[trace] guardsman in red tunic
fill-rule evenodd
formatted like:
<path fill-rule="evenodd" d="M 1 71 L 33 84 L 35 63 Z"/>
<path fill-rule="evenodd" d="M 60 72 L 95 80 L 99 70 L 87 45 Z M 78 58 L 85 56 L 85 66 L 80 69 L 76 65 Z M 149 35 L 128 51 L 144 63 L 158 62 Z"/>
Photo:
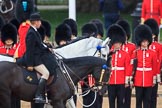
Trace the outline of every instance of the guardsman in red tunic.
<path fill-rule="evenodd" d="M 28 20 L 26 21 L 21 23 L 19 29 L 18 28 L 19 38 L 19 45 L 18 46 L 16 58 L 19 58 L 23 56 L 26 50 L 26 46 L 25 41 L 26 35 L 30 27 L 30 21 Z"/>
<path fill-rule="evenodd" d="M 155 19 L 149 18 L 151 19 L 148 19 L 143 23 L 149 26 L 151 28 L 152 32 L 152 38 L 153 40 L 150 46 L 149 45 L 149 49 L 151 49 L 155 51 L 157 55 L 158 64 L 157 69 L 158 67 L 157 74 L 157 80 L 156 80 L 157 82 L 153 88 L 152 92 L 151 101 L 151 107 L 149 108 L 156 108 L 157 100 L 158 83 L 162 82 L 161 81 L 160 74 L 160 69 L 161 55 L 162 54 L 161 49 L 161 44 L 157 42 L 159 31 L 158 23 L 157 23 Z"/>
<path fill-rule="evenodd" d="M 110 62 L 111 66 L 111 73 L 108 84 L 109 84 L 108 86 L 109 104 L 109 108 L 115 108 L 116 98 L 117 100 L 117 108 L 123 108 L 124 103 L 123 103 L 125 92 L 125 87 L 127 87 L 129 86 L 128 82 L 130 75 L 131 77 L 130 64 L 130 57 L 128 53 L 123 50 L 122 51 L 122 46 L 126 41 L 126 34 L 122 27 L 116 24 L 111 26 L 110 25 L 109 31 L 108 29 L 107 36 L 111 39 L 110 43 L 113 47 L 113 51 L 112 58 Z"/>
<path fill-rule="evenodd" d="M 122 45 L 122 50 L 126 51 L 130 56 L 131 58 L 134 51 L 136 48 L 135 44 L 127 41 L 129 40 L 131 34 L 130 30 L 130 26 L 127 20 L 120 20 L 118 21 L 117 22 L 118 26 L 119 25 L 125 30 L 126 34 L 126 40 L 125 44 Z M 128 87 L 126 87 L 125 93 L 124 104 L 124 108 L 130 108 L 131 104 L 131 95 L 132 87 L 130 86 Z M 132 78 L 128 79 L 131 81 Z M 132 70 L 129 71 L 132 72 Z M 133 61 L 132 59 L 131 61 Z"/>
<path fill-rule="evenodd" d="M 82 26 L 82 31 L 81 29 L 82 33 L 82 36 L 86 36 L 89 37 L 94 36 L 92 37 L 97 37 L 98 33 L 98 29 L 96 25 L 94 23 L 90 22 L 91 23 L 86 23 L 86 24 Z M 95 85 L 95 81 L 92 75 L 90 74 L 89 73 L 88 77 L 85 78 L 84 81 L 85 82 L 89 85 L 83 84 L 82 80 L 81 83 L 82 93 L 83 93 L 85 94 L 89 87 L 91 87 Z M 89 105 L 93 102 L 94 98 L 94 94 L 95 95 L 93 91 L 90 91 L 88 94 L 83 97 L 83 104 L 85 105 Z M 102 97 L 99 97 L 99 93 L 97 93 L 96 100 L 93 105 L 92 105 L 89 107 L 87 108 L 101 108 L 102 106 Z M 86 108 L 84 105 L 83 108 Z"/>
<path fill-rule="evenodd" d="M 149 50 L 149 46 L 152 42 L 152 32 L 148 25 L 138 25 L 135 29 L 134 34 L 135 32 L 135 37 L 137 45 L 139 49 L 137 49 L 134 53 L 134 58 L 138 59 L 137 60 L 137 64 L 136 71 L 134 75 L 134 82 L 136 97 L 136 108 L 152 108 L 150 106 L 152 91 L 153 87 L 156 83 L 156 77 L 158 68 L 156 67 L 158 66 L 157 55 L 155 51 L 150 49 Z M 143 107 L 142 106 L 143 103 Z"/>
<path fill-rule="evenodd" d="M 11 24 L 6 24 L 2 27 L 1 32 L 1 43 L 2 45 L 0 47 L 0 54 L 6 55 L 9 56 L 13 56 L 16 50 L 17 46 L 17 30 L 15 26 Z"/>
<path fill-rule="evenodd" d="M 26 38 L 27 31 L 29 30 L 30 26 L 30 22 L 29 20 L 30 14 L 34 12 L 34 1 L 32 0 L 17 0 L 15 10 L 15 14 L 17 19 L 20 23 L 19 30 L 18 28 L 19 39 L 19 43 L 18 47 L 14 56 L 16 57 L 14 58 L 19 58 L 23 56 L 26 50 L 25 38 Z"/>
<path fill-rule="evenodd" d="M 162 24 L 162 5 L 161 0 L 143 0 L 142 7 L 141 22 L 143 24 L 145 20 L 149 19 L 147 18 L 152 18 L 156 20 L 158 23 L 158 25 Z"/>

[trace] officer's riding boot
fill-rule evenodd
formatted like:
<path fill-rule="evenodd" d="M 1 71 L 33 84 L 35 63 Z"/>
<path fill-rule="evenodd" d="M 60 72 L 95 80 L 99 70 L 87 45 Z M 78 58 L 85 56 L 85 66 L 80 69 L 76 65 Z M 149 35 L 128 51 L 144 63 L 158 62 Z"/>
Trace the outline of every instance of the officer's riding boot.
<path fill-rule="evenodd" d="M 45 103 L 45 88 L 47 80 L 43 78 L 41 78 L 39 82 L 39 84 L 37 88 L 37 89 L 34 100 L 36 104 L 37 103 Z"/>

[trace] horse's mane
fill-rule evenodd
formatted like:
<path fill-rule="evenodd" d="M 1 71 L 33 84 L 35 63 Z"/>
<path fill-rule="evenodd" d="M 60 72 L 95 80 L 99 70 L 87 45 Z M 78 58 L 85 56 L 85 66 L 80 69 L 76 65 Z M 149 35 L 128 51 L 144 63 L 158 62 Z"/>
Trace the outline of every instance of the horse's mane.
<path fill-rule="evenodd" d="M 65 59 L 63 59 L 63 61 L 66 65 L 66 63 L 69 65 L 81 66 L 86 65 L 94 65 L 92 64 L 100 65 L 105 63 L 107 62 L 103 59 L 96 57 L 90 56 L 86 56 L 84 57 L 80 57 Z"/>
<path fill-rule="evenodd" d="M 71 44 L 75 43 L 83 39 L 89 38 L 87 37 L 79 37 L 75 39 L 67 43 L 67 44 L 56 47 L 56 49 L 59 48 L 63 48 L 61 47 L 67 46 Z"/>

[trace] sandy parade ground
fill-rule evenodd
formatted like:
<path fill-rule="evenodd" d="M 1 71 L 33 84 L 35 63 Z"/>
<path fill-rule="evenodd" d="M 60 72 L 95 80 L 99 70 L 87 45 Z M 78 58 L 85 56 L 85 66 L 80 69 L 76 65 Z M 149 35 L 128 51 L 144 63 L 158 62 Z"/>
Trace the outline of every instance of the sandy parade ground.
<path fill-rule="evenodd" d="M 160 86 L 159 87 L 158 91 L 157 104 L 157 108 L 162 108 L 162 85 Z M 135 108 L 135 98 L 134 91 L 135 93 L 134 88 L 132 92 L 131 104 L 131 108 Z M 106 97 L 108 96 L 104 97 L 103 103 L 103 107 L 101 108 L 109 108 L 109 106 L 107 105 L 109 105 L 108 101 L 108 97 Z M 30 103 L 28 102 L 21 101 L 21 108 L 30 108 Z M 77 108 L 83 108 L 81 104 L 80 105 L 79 101 L 77 101 Z"/>

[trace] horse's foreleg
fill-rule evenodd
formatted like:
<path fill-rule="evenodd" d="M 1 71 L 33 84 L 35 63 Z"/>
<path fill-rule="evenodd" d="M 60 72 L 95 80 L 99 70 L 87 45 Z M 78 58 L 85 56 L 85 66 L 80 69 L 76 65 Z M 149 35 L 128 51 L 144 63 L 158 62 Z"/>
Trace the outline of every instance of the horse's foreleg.
<path fill-rule="evenodd" d="M 6 90 L 5 92 L 3 91 L 4 92 L 0 91 L 0 108 L 11 108 L 11 100 L 10 96 L 11 98 L 11 93 Z"/>
<path fill-rule="evenodd" d="M 56 102 L 52 102 L 51 104 L 53 107 L 54 108 L 66 108 L 63 102 L 64 101 L 54 101 Z"/>
<path fill-rule="evenodd" d="M 31 102 L 31 108 L 44 108 L 44 104 L 43 103 L 41 104 L 42 103 L 37 103 Z"/>

